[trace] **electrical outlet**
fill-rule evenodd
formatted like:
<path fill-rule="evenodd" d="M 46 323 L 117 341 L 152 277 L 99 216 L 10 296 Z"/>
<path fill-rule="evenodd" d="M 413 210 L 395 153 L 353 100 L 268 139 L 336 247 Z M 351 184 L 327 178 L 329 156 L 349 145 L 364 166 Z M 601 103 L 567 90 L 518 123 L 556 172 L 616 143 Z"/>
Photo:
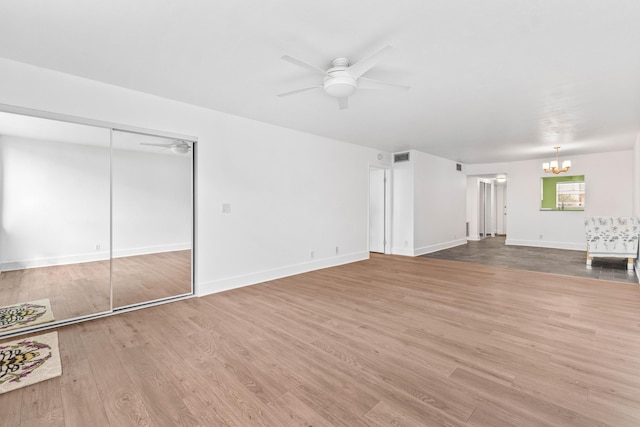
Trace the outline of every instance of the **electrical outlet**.
<path fill-rule="evenodd" d="M 339 253 L 339 248 L 337 245 L 335 248 L 335 254 L 338 255 Z"/>
<path fill-rule="evenodd" d="M 543 235 L 541 233 L 539 236 L 540 241 L 541 240 L 543 239 Z"/>
<path fill-rule="evenodd" d="M 96 244 L 95 249 L 97 251 L 99 251 L 101 249 L 101 245 L 100 244 Z"/>
<path fill-rule="evenodd" d="M 314 259 L 315 254 L 313 250 L 312 250 L 310 254 L 310 258 L 313 259 Z"/>
<path fill-rule="evenodd" d="M 222 213 L 231 213 L 231 204 L 229 203 L 223 203 L 222 206 Z"/>

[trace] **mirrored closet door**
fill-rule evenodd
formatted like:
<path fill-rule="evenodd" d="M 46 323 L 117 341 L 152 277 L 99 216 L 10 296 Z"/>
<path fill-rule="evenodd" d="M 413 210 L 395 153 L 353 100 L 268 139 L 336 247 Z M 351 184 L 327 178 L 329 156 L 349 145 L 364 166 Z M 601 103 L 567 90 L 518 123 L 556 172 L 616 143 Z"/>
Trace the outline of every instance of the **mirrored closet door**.
<path fill-rule="evenodd" d="M 139 303 L 192 293 L 191 269 L 192 247 L 192 144 L 184 140 L 172 139 L 121 131 L 112 131 L 112 206 L 113 248 L 112 269 L 113 303 L 115 308 L 132 306 Z"/>
<path fill-rule="evenodd" d="M 113 126 L 53 119 L 45 114 L 45 118 L 0 111 L 0 336 L 16 333 L 21 330 L 78 320 L 138 305 L 192 294 L 193 190 L 194 141 L 116 130 Z"/>
<path fill-rule="evenodd" d="M 110 133 L 108 129 L 13 114 L 2 112 L 0 116 L 0 308 L 0 333 L 54 321 L 70 319 L 111 310 L 110 265 Z"/>

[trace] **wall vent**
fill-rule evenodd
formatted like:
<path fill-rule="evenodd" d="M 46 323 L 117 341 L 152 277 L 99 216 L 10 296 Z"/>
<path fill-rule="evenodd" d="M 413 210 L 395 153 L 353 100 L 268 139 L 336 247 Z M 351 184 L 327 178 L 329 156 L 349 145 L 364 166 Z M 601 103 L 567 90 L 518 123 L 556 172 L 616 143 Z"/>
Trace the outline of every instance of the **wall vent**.
<path fill-rule="evenodd" d="M 406 152 L 402 153 L 398 153 L 394 154 L 394 163 L 409 161 L 410 159 L 410 154 L 409 152 Z"/>
<path fill-rule="evenodd" d="M 456 170 L 458 171 L 462 171 L 462 164 L 457 163 L 456 166 Z"/>

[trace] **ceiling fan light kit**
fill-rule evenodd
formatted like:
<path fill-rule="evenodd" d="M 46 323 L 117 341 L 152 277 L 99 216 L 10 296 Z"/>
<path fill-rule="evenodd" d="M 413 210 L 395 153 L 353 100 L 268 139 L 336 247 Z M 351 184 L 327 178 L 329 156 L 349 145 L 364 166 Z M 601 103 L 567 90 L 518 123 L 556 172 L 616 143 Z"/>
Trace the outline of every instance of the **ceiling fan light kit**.
<path fill-rule="evenodd" d="M 365 58 L 353 65 L 350 65 L 350 61 L 346 58 L 340 57 L 335 59 L 331 62 L 332 67 L 326 70 L 287 55 L 282 56 L 281 59 L 318 74 L 322 74 L 324 78 L 322 85 L 313 86 L 279 94 L 279 98 L 315 89 L 322 88 L 326 94 L 332 97 L 337 98 L 340 109 L 346 109 L 348 106 L 347 98 L 355 93 L 359 86 L 363 89 L 385 89 L 408 90 L 409 87 L 361 77 L 377 64 L 393 47 L 387 46 L 377 52 Z M 359 85 L 360 82 L 364 84 Z"/>
<path fill-rule="evenodd" d="M 324 80 L 323 88 L 328 95 L 338 98 L 347 97 L 355 93 L 357 86 L 357 81 L 347 70 L 350 62 L 345 58 L 338 58 L 331 62 L 333 67 L 327 70 Z"/>

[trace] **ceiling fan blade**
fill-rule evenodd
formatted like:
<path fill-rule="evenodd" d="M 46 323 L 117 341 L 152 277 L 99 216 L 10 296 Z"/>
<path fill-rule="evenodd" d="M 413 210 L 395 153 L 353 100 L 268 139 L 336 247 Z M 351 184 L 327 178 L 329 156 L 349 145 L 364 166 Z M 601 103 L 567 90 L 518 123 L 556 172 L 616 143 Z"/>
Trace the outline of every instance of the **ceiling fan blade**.
<path fill-rule="evenodd" d="M 174 146 L 173 144 L 167 144 L 149 143 L 145 143 L 141 142 L 140 145 L 153 146 L 159 147 L 170 148 Z"/>
<path fill-rule="evenodd" d="M 316 66 L 303 61 L 293 57 L 286 55 L 282 55 L 281 59 L 303 68 L 311 71 L 315 73 L 318 73 L 324 75 L 326 74 L 326 71 Z"/>
<path fill-rule="evenodd" d="M 296 90 L 279 94 L 276 96 L 281 97 L 283 97 L 288 96 L 299 93 L 315 89 L 321 88 L 323 87 L 322 85 L 318 85 L 318 86 L 309 87 Z"/>
<path fill-rule="evenodd" d="M 348 71 L 354 78 L 358 78 L 364 74 L 377 64 L 377 63 L 393 49 L 389 44 L 380 50 L 365 58 L 353 65 L 348 67 Z"/>
<path fill-rule="evenodd" d="M 358 89 L 380 89 L 389 90 L 387 89 L 396 90 L 403 90 L 405 91 L 410 89 L 410 86 L 401 85 L 372 79 L 363 77 L 358 78 Z"/>
<path fill-rule="evenodd" d="M 341 98 L 337 98 L 338 104 L 340 109 L 343 110 L 348 109 L 348 97 L 343 97 Z"/>

